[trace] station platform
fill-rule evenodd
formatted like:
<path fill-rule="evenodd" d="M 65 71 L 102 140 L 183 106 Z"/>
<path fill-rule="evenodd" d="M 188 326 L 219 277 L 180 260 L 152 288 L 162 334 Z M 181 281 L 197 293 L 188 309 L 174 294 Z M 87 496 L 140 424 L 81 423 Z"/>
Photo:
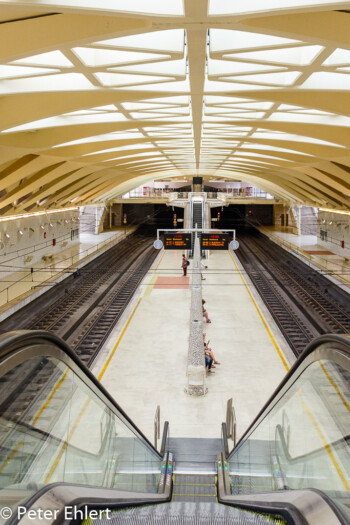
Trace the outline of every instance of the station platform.
<path fill-rule="evenodd" d="M 45 292 L 49 287 L 67 277 L 67 273 L 83 266 L 134 231 L 136 227 L 119 227 L 112 231 L 101 233 L 97 235 L 90 233 L 80 233 L 79 238 L 75 243 L 64 249 L 55 252 L 53 258 L 51 255 L 53 251 L 52 246 L 48 246 L 35 254 L 40 253 L 40 260 L 32 265 L 23 263 L 23 254 L 10 255 L 0 263 L 0 322 L 26 304 Z"/>
<path fill-rule="evenodd" d="M 203 324 L 203 329 L 217 360 L 222 364 L 216 366 L 213 374 L 207 373 L 208 394 L 201 397 L 188 396 L 185 391 L 190 318 L 191 284 L 191 266 L 187 277 L 183 277 L 181 267 L 182 252 L 176 250 L 161 252 L 105 345 L 95 366 L 93 372 L 140 429 L 153 441 L 154 431 L 154 418 L 157 405 L 160 405 L 161 421 L 170 421 L 170 437 L 195 437 L 218 438 L 218 430 L 225 419 L 227 400 L 232 397 L 236 413 L 238 436 L 243 433 L 277 386 L 295 359 L 283 337 L 248 279 L 240 270 L 240 264 L 233 252 L 212 252 L 206 262 L 208 269 L 203 272 L 203 297 L 206 301 L 206 307 L 212 322 Z"/>
<path fill-rule="evenodd" d="M 322 272 L 324 275 L 350 293 L 350 262 L 349 258 L 341 256 L 325 248 L 325 246 L 318 244 L 318 240 L 316 235 L 297 235 L 293 233 L 287 228 L 282 230 L 275 227 L 258 227 L 259 231 L 268 236 L 270 239 L 300 258 L 307 264 L 317 270 Z"/>

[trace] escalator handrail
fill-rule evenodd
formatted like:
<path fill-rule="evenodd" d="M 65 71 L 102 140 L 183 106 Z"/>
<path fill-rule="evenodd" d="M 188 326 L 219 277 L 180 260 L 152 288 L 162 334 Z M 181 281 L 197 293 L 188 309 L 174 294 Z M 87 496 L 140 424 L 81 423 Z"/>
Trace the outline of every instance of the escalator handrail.
<path fill-rule="evenodd" d="M 279 515 L 286 519 L 288 524 L 301 525 L 348 525 L 348 520 L 334 503 L 330 497 L 322 491 L 317 489 L 280 490 L 272 492 L 241 494 L 234 495 L 230 493 L 229 467 L 222 452 L 217 458 L 218 469 L 217 486 L 218 501 L 223 504 L 240 508 L 244 510 L 270 515 Z"/>
<path fill-rule="evenodd" d="M 32 516 L 38 515 L 41 509 L 52 511 L 53 515 L 44 520 L 46 525 L 55 525 L 58 523 L 67 523 L 69 520 L 64 520 L 63 515 L 66 509 L 77 511 L 85 507 L 89 509 L 112 510 L 137 506 L 164 503 L 170 501 L 171 497 L 171 485 L 165 486 L 165 492 L 161 494 L 157 493 L 122 491 L 117 489 L 60 482 L 57 482 L 46 485 L 41 488 L 21 506 L 21 514 L 19 517 L 19 512 L 13 512 L 12 517 L 5 523 L 12 525 L 34 523 L 32 518 L 27 518 L 26 514 L 30 511 Z M 73 518 L 72 522 L 77 523 Z"/>
<path fill-rule="evenodd" d="M 108 402 L 116 411 L 116 415 L 121 415 L 135 432 L 159 458 L 161 461 L 162 457 L 153 445 L 137 426 L 86 366 L 81 361 L 78 357 L 67 344 L 67 343 L 54 334 L 43 330 L 24 330 L 22 331 L 15 331 L 0 335 L 0 369 L 5 360 L 11 356 L 22 351 L 25 346 L 51 344 L 53 348 L 57 347 L 59 351 L 62 351 L 67 357 L 67 366 L 81 378 L 86 378 L 90 381 L 103 397 L 107 398 Z M 45 352 L 41 355 L 45 356 Z M 57 356 L 58 360 L 61 357 Z"/>
<path fill-rule="evenodd" d="M 313 362 L 323 359 L 330 359 L 335 360 L 337 355 L 340 356 L 341 353 L 346 353 L 350 359 L 350 336 L 334 334 L 325 334 L 315 339 L 308 345 L 272 394 L 248 428 L 231 451 L 227 459 L 229 461 L 232 456 L 254 430 L 272 409 L 283 395 L 291 379 L 295 376 L 294 380 Z M 339 344 L 338 348 L 333 347 L 331 351 L 323 346 L 328 343 Z"/>

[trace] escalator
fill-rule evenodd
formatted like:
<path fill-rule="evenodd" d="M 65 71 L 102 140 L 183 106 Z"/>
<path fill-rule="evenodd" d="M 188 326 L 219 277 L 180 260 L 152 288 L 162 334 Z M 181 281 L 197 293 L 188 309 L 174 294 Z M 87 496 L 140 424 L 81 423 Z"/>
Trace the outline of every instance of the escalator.
<path fill-rule="evenodd" d="M 197 200 L 193 198 L 191 201 L 191 228 L 196 228 L 200 229 L 204 227 L 204 203 L 202 198 Z M 195 234 L 192 234 L 191 249 L 190 256 L 193 257 L 194 246 Z"/>
<path fill-rule="evenodd" d="M 10 525 L 35 523 L 101 525 L 152 523 L 167 524 L 228 523 L 244 525 L 283 524 L 306 524 L 329 525 L 350 523 L 350 340 L 341 336 L 323 336 L 309 345 L 233 450 L 229 453 L 226 427 L 223 423 L 221 439 L 187 438 L 170 438 L 168 432 L 164 432 L 160 454 L 64 342 L 50 333 L 33 331 L 0 335 L 0 522 Z"/>

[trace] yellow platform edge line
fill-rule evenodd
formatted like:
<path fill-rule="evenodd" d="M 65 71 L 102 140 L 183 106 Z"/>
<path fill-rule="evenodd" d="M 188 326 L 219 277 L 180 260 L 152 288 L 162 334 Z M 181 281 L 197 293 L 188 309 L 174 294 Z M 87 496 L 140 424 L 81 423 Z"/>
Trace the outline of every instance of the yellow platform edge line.
<path fill-rule="evenodd" d="M 98 380 L 101 381 L 101 379 L 106 371 L 120 343 L 125 333 L 141 302 L 142 298 L 141 296 L 138 301 L 132 312 L 121 333 L 113 349 L 102 370 L 98 377 Z"/>
<path fill-rule="evenodd" d="M 278 354 L 283 364 L 287 371 L 288 372 L 289 371 L 289 367 L 283 355 L 268 326 L 255 300 L 252 295 L 246 282 L 233 257 L 231 253 L 229 251 L 229 254 L 232 260 L 234 265 L 238 272 L 255 307 L 261 319 L 263 324 L 269 335 Z"/>

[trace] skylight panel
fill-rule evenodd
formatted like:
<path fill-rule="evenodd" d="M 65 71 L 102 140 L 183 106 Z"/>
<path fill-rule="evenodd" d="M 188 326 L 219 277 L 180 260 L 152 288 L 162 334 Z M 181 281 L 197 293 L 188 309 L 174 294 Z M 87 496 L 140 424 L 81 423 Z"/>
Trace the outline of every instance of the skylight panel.
<path fill-rule="evenodd" d="M 234 103 L 241 104 L 247 102 L 249 102 L 253 99 L 238 98 L 219 96 L 207 95 L 204 100 L 205 100 L 206 105 L 223 105 L 236 104 Z"/>
<path fill-rule="evenodd" d="M 168 16 L 182 16 L 184 13 L 182 0 L 147 0 L 147 3 L 143 0 L 128 0 L 126 3 L 125 0 L 100 0 L 97 4 L 95 0 L 73 0 L 60 0 L 59 6 L 71 8 L 74 7 L 92 10 L 105 10 L 126 13 L 133 13 L 149 15 Z M 56 6 L 57 2 L 44 2 L 49 5 L 52 4 Z"/>
<path fill-rule="evenodd" d="M 275 140 L 280 139 L 286 141 L 290 141 L 301 142 L 299 141 L 315 144 L 326 145 L 328 146 L 339 147 L 339 149 L 344 149 L 344 147 L 338 144 L 313 138 L 308 136 L 302 135 L 296 135 L 285 133 L 279 133 L 268 131 L 267 133 L 263 133 L 258 131 L 252 135 L 252 138 L 261 138 L 265 140 L 270 138 Z"/>
<path fill-rule="evenodd" d="M 270 72 L 279 71 L 284 68 L 274 66 L 264 65 L 247 63 L 243 62 L 226 62 L 228 61 L 210 59 L 208 62 L 208 76 L 226 76 L 239 74 L 246 73 L 251 73 Z"/>
<path fill-rule="evenodd" d="M 84 64 L 90 67 L 117 66 L 126 65 L 134 63 L 140 63 L 153 60 L 163 60 L 168 57 L 160 54 L 136 52 L 113 49 L 104 49 L 89 47 L 77 47 L 72 49 L 72 50 Z"/>
<path fill-rule="evenodd" d="M 338 48 L 324 61 L 323 66 L 333 66 L 350 65 L 350 51 L 345 49 Z"/>
<path fill-rule="evenodd" d="M 284 72 L 264 74 L 254 74 L 245 76 L 225 77 L 225 81 L 229 80 L 232 81 L 242 81 L 252 83 L 269 85 L 280 86 L 287 86 L 293 84 L 300 75 L 300 72 L 288 71 Z"/>
<path fill-rule="evenodd" d="M 333 90 L 350 90 L 350 75 L 346 74 L 329 72 L 321 72 L 323 71 L 314 73 L 300 86 L 304 89 Z"/>
<path fill-rule="evenodd" d="M 299 41 L 278 37 L 255 33 L 224 29 L 210 29 L 210 52 L 216 53 L 219 52 L 236 52 L 247 49 L 278 46 L 298 43 Z"/>
<path fill-rule="evenodd" d="M 209 15 L 224 15 L 255 12 L 264 12 L 272 10 L 278 10 L 297 7 L 302 7 L 338 4 L 337 0 L 265 0 L 262 5 L 261 0 L 246 0 L 243 2 L 232 2 L 232 0 L 209 0 Z"/>
<path fill-rule="evenodd" d="M 226 115 L 225 116 L 232 119 L 242 119 L 240 118 L 249 119 L 261 119 L 265 117 L 265 113 L 261 112 L 257 112 L 253 111 L 249 112 L 244 112 L 244 110 L 241 111 L 237 113 L 233 111 Z"/>
<path fill-rule="evenodd" d="M 30 122 L 25 124 L 4 130 L 2 133 L 7 133 L 27 130 L 48 128 L 71 125 L 103 123 L 127 121 L 123 114 L 115 112 L 116 113 L 100 114 L 93 114 L 69 116 L 65 116 L 65 115 L 48 118 Z"/>
<path fill-rule="evenodd" d="M 184 58 L 180 60 L 174 60 L 149 64 L 145 64 L 125 66 L 121 68 L 109 68 L 109 71 L 120 70 L 127 72 L 143 73 L 161 75 L 182 76 L 186 76 L 186 59 Z"/>
<path fill-rule="evenodd" d="M 167 78 L 161 76 L 141 75 L 134 75 L 119 73 L 94 73 L 95 77 L 100 81 L 103 86 L 107 87 L 111 87 L 130 86 L 139 84 L 151 84 L 159 82 L 168 82 Z"/>
<path fill-rule="evenodd" d="M 36 66 L 56 67 L 58 68 L 73 67 L 73 65 L 60 50 L 53 51 L 19 59 L 10 63 L 13 64 L 22 64 Z"/>
<path fill-rule="evenodd" d="M 135 49 L 140 49 L 160 51 L 164 53 L 172 52 L 183 53 L 184 49 L 184 29 L 171 29 L 169 30 L 157 31 L 135 35 L 100 41 L 99 44 L 108 45 L 113 47 Z"/>
<path fill-rule="evenodd" d="M 189 79 L 187 78 L 183 81 L 173 81 L 175 82 L 170 81 L 164 77 L 162 77 L 162 82 L 152 85 L 148 84 L 142 85 L 136 85 L 131 89 L 136 90 L 148 91 L 148 90 L 160 92 L 164 92 L 164 91 L 168 92 L 172 91 L 183 92 L 190 92 L 190 88 Z"/>
<path fill-rule="evenodd" d="M 246 142 L 240 146 L 240 149 L 248 148 L 260 150 L 268 152 L 270 151 L 274 151 L 284 153 L 289 153 L 292 151 L 298 151 L 296 150 L 283 148 L 275 146 L 267 145 L 262 145 L 253 141 L 251 142 Z M 312 155 L 304 152 L 301 154 L 304 155 L 312 157 Z M 299 150 L 298 153 L 300 154 Z"/>
<path fill-rule="evenodd" d="M 288 113 L 278 112 L 280 113 L 275 113 L 269 117 L 268 121 L 288 122 L 307 123 L 331 125 L 341 126 L 345 126 L 350 127 L 350 118 L 344 116 L 333 114 L 335 115 L 320 115 L 309 113 L 301 114 L 303 113 L 296 113 L 286 112 Z"/>
<path fill-rule="evenodd" d="M 153 104 L 160 105 L 167 104 L 167 105 L 171 104 L 182 105 L 189 105 L 190 103 L 190 97 L 186 95 L 178 95 L 180 96 L 168 95 L 170 96 L 165 96 L 161 98 L 156 98 L 148 100 L 147 99 L 142 102 L 149 102 Z"/>
<path fill-rule="evenodd" d="M 57 73 L 57 69 L 51 69 L 31 67 L 26 67 L 10 65 L 0 65 L 0 79 L 10 79 L 22 77 L 30 77 L 40 75 L 46 75 L 50 73 Z"/>
<path fill-rule="evenodd" d="M 34 77 L 15 80 L 5 80 L 0 83 L 0 93 L 4 93 L 29 92 L 34 91 L 38 92 L 53 91 L 62 91 L 75 90 L 92 89 L 94 87 L 84 75 L 79 73 L 56 74 L 56 73 L 51 75 L 43 75 L 39 77 Z"/>
<path fill-rule="evenodd" d="M 225 54 L 224 59 L 236 60 L 235 59 L 252 61 L 276 64 L 279 64 L 280 66 L 287 65 L 303 66 L 311 64 L 316 57 L 324 50 L 324 47 L 318 46 L 302 46 L 279 49 L 259 50 L 252 52 Z"/>

